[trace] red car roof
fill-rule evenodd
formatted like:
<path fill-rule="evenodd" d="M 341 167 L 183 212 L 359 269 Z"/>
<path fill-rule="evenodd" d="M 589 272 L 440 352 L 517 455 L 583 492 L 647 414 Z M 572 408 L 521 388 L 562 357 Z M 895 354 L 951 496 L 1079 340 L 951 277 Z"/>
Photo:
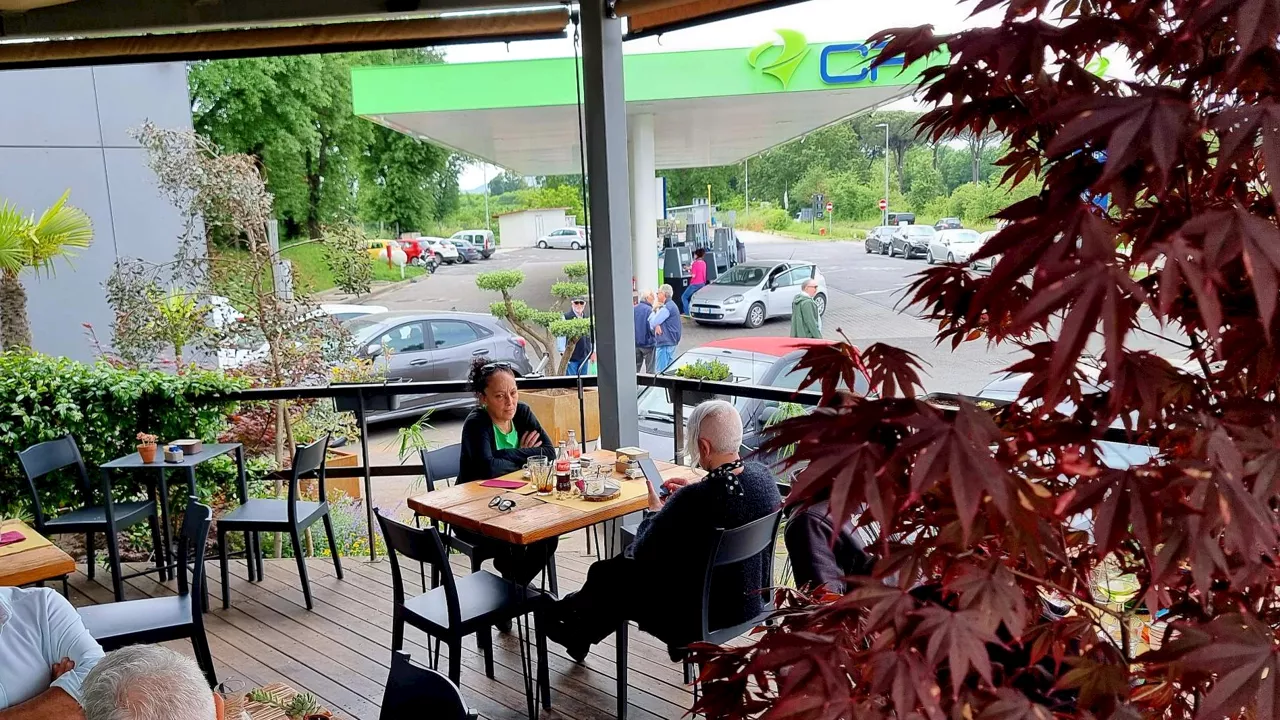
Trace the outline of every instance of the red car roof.
<path fill-rule="evenodd" d="M 834 344 L 834 341 L 822 339 L 801 339 L 784 337 L 754 336 L 719 339 L 706 344 L 701 347 L 749 352 L 781 357 L 795 351 L 817 346 Z"/>

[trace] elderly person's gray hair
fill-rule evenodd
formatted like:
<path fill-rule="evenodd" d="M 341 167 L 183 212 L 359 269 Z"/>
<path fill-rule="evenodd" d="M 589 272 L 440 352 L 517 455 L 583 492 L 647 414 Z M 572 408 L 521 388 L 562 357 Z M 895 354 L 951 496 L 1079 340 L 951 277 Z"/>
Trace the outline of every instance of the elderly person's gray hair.
<path fill-rule="evenodd" d="M 671 299 L 674 294 L 674 290 L 670 284 L 664 284 L 659 287 L 658 292 L 664 295 L 667 299 Z"/>
<path fill-rule="evenodd" d="M 743 436 L 743 429 L 741 417 L 733 404 L 723 400 L 711 400 L 702 403 L 694 408 L 687 423 L 686 449 L 693 466 L 698 467 L 702 461 L 699 440 L 706 440 L 710 443 L 712 451 L 718 453 L 737 453 L 740 449 Z"/>
<path fill-rule="evenodd" d="M 801 289 L 806 289 L 810 287 L 818 287 L 818 280 L 810 278 L 802 282 Z"/>
<path fill-rule="evenodd" d="M 83 704 L 86 720 L 214 720 L 216 712 L 212 692 L 207 680 L 194 660 L 185 655 L 160 645 L 132 645 L 108 653 L 87 675 L 83 684 Z"/>

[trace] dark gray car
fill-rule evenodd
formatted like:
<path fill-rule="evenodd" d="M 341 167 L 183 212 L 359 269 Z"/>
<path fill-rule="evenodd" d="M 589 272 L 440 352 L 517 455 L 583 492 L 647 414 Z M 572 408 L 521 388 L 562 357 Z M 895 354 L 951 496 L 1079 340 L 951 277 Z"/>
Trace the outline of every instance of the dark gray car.
<path fill-rule="evenodd" d="M 532 369 L 526 351 L 526 339 L 512 332 L 503 320 L 487 315 L 469 313 L 404 311 L 364 316 L 343 324 L 354 338 L 357 358 L 374 360 L 380 368 L 385 366 L 389 382 L 462 381 L 467 379 L 472 363 L 478 358 L 509 362 L 519 375 L 528 375 Z M 399 410 L 378 413 L 375 418 L 382 420 L 403 416 L 420 415 L 424 409 L 464 408 L 474 405 L 474 395 L 464 392 L 401 396 Z"/>

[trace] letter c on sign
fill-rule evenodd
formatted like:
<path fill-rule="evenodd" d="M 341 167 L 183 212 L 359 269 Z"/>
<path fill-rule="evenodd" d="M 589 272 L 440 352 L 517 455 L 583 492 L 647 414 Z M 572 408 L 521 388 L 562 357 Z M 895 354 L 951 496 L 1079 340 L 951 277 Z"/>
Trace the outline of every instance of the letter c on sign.
<path fill-rule="evenodd" d="M 820 71 L 823 82 L 830 84 L 852 84 L 861 82 L 867 78 L 869 71 L 866 67 L 856 74 L 832 74 L 830 68 L 830 56 L 836 54 L 859 52 L 865 58 L 869 53 L 869 48 L 863 44 L 857 43 L 855 44 L 842 44 L 828 45 L 822 50 L 820 60 Z"/>

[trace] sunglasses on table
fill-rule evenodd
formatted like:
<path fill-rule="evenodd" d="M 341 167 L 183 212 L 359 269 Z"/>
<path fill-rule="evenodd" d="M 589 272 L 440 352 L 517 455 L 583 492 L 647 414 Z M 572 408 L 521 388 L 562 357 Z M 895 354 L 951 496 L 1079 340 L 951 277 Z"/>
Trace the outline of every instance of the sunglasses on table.
<path fill-rule="evenodd" d="M 489 506 L 491 508 L 495 508 L 500 512 L 508 512 L 516 506 L 516 500 L 504 498 L 500 496 L 496 496 L 491 499 Z"/>

